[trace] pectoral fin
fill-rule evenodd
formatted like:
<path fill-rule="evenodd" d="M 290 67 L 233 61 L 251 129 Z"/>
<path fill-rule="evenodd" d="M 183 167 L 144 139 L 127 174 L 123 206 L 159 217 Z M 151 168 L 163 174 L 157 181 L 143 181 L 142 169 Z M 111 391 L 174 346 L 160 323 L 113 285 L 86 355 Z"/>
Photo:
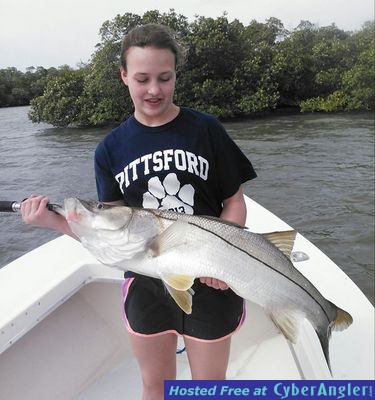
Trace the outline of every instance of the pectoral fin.
<path fill-rule="evenodd" d="M 165 282 L 164 283 L 166 288 L 171 296 L 180 308 L 187 314 L 191 314 L 192 310 L 192 294 L 190 290 L 183 291 L 174 289 L 174 288 L 170 286 Z"/>
<path fill-rule="evenodd" d="M 149 245 L 149 247 L 152 252 L 154 257 L 156 257 L 169 250 L 174 249 L 187 243 L 186 235 L 186 231 L 189 227 L 188 223 L 178 220 L 174 222 L 166 229 L 160 234 L 155 237 L 153 241 Z"/>

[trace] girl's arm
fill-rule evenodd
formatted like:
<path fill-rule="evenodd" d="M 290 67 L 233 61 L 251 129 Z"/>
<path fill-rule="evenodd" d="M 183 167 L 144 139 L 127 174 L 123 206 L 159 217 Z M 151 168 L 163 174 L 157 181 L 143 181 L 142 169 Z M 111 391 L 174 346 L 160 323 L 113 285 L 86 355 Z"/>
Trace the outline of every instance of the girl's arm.
<path fill-rule="evenodd" d="M 226 221 L 232 222 L 242 226 L 244 226 L 246 222 L 246 217 L 247 215 L 246 210 L 246 206 L 242 187 L 241 186 L 237 192 L 234 195 L 227 199 L 223 201 L 223 209 L 220 218 Z"/>

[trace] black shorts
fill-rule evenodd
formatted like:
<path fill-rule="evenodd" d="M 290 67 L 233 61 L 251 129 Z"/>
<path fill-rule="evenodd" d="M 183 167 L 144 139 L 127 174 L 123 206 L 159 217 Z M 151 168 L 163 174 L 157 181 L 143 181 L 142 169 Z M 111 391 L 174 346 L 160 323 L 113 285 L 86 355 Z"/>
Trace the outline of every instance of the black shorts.
<path fill-rule="evenodd" d="M 124 309 L 124 318 L 126 326 L 129 332 L 142 336 L 157 335 L 168 333 L 173 333 L 205 341 L 221 340 L 235 332 L 241 325 L 245 317 L 245 303 L 243 299 L 234 293 L 231 289 L 225 290 L 218 290 L 210 287 L 196 279 L 192 289 L 194 290 L 192 311 L 190 315 L 184 313 L 169 294 L 161 280 L 137 274 L 135 277 L 126 278 L 123 287 Z"/>

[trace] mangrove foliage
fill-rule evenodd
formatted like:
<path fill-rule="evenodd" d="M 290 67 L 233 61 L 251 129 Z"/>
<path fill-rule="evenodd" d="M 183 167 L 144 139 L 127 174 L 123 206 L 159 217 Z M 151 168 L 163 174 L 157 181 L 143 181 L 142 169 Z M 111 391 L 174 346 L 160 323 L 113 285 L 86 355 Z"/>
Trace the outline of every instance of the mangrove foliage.
<path fill-rule="evenodd" d="M 166 14 L 155 10 L 146 12 L 143 16 L 130 13 L 116 16 L 113 20 L 105 21 L 100 29 L 100 42 L 87 65 L 77 69 L 65 68 L 43 75 L 41 70 L 26 72 L 25 78 L 40 72 L 41 77 L 33 83 L 24 86 L 33 98 L 29 115 L 33 122 L 44 121 L 60 127 L 72 124 L 82 126 L 98 126 L 121 121 L 133 112 L 131 100 L 119 74 L 119 55 L 121 38 L 132 28 L 143 23 L 161 23 L 171 27 L 186 50 L 186 61 L 178 70 L 175 100 L 177 104 L 187 106 L 225 118 L 243 117 L 291 107 L 305 111 L 374 110 L 375 54 L 374 22 L 365 23 L 360 31 L 346 32 L 334 25 L 319 27 L 307 21 L 302 21 L 293 31 L 288 31 L 280 20 L 272 17 L 262 24 L 254 20 L 245 25 L 237 20 L 229 21 L 226 14 L 216 18 L 198 16 L 190 23 L 186 17 L 171 10 Z M 20 90 L 17 85 L 10 93 L 16 98 Z M 0 86 L 5 84 L 0 74 Z M 0 105 L 9 105 L 9 101 Z"/>

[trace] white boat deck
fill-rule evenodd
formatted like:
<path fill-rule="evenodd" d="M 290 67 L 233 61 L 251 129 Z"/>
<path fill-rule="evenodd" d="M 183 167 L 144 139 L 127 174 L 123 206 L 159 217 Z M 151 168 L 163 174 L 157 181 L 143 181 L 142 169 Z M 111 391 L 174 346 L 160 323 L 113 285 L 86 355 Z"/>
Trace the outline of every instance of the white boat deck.
<path fill-rule="evenodd" d="M 19 399 L 20 382 L 27 388 L 28 399 L 101 399 L 140 398 L 140 379 L 136 363 L 130 351 L 127 340 L 127 334 L 120 317 L 121 312 L 120 283 L 88 283 L 50 314 L 1 355 L 0 374 L 0 385 L 6 399 Z M 278 379 L 302 379 L 301 374 L 296 365 L 288 343 L 258 306 L 249 303 L 248 312 L 248 324 L 234 336 L 228 379 L 267 379 L 271 376 Z M 178 379 L 191 379 L 185 352 L 178 356 Z M 54 383 L 47 386 L 45 382 Z M 184 346 L 181 340 L 179 347 Z"/>

